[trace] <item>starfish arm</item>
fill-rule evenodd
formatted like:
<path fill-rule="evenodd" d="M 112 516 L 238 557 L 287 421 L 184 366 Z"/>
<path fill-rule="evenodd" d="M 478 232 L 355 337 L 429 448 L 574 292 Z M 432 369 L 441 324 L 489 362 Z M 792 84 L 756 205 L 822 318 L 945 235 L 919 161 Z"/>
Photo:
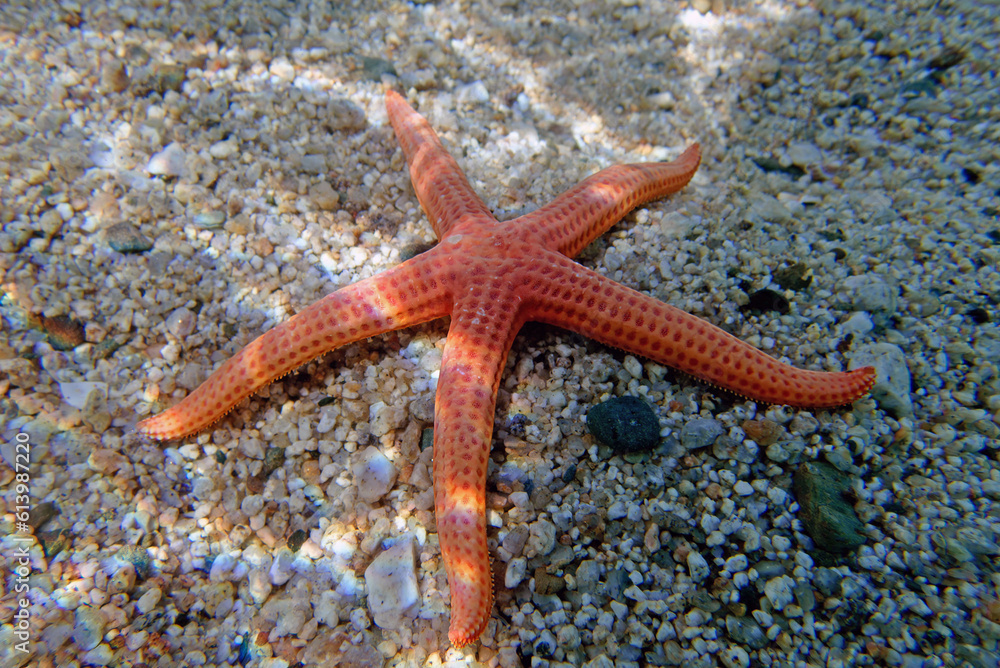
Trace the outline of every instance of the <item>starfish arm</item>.
<path fill-rule="evenodd" d="M 672 162 L 646 163 L 611 166 L 585 179 L 546 205 L 517 219 L 514 223 L 539 234 L 545 247 L 559 252 L 568 257 L 574 257 L 584 248 L 637 206 L 679 191 L 690 181 L 700 164 L 701 152 L 699 144 L 693 144 Z"/>
<path fill-rule="evenodd" d="M 182 437 L 201 430 L 220 419 L 239 402 L 269 383 L 319 355 L 351 342 L 447 315 L 451 306 L 447 291 L 441 288 L 444 282 L 440 264 L 428 253 L 387 271 L 334 292 L 257 338 L 219 368 L 202 384 L 178 404 L 160 414 L 140 422 L 136 427 L 140 433 L 158 440 Z"/>
<path fill-rule="evenodd" d="M 604 343 L 670 366 L 742 396 L 766 403 L 813 408 L 834 407 L 851 403 L 868 392 L 875 381 L 875 370 L 870 366 L 847 372 L 825 372 L 800 369 L 779 361 L 706 321 L 624 286 L 567 260 L 563 260 L 560 267 L 538 267 L 526 301 L 525 319 L 541 321 L 569 329 Z"/>
<path fill-rule="evenodd" d="M 439 240 L 444 239 L 457 224 L 466 220 L 495 221 L 493 215 L 473 190 L 455 159 L 446 151 L 435 132 L 425 118 L 419 114 L 397 93 L 391 89 L 386 92 L 386 106 L 389 118 L 408 164 L 412 183 L 418 199 L 424 209 Z"/>
<path fill-rule="evenodd" d="M 434 482 L 437 530 L 451 593 L 451 618 L 449 638 L 457 648 L 475 641 L 481 635 L 490 617 L 493 601 L 492 575 L 486 541 L 485 508 L 485 486 L 498 384 L 513 338 L 523 322 L 517 314 L 517 298 L 499 296 L 499 291 L 470 286 L 470 295 L 456 303 L 444 353 L 435 404 L 434 449 Z"/>

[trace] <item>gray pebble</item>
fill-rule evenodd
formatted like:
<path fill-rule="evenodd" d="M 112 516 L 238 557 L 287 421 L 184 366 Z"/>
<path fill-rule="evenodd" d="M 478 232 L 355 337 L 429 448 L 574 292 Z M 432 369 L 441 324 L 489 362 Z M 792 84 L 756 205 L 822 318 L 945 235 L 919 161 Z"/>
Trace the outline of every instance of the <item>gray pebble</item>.
<path fill-rule="evenodd" d="M 513 556 L 520 555 L 529 536 L 529 530 L 527 526 L 523 524 L 518 524 L 508 532 L 501 543 L 503 548 Z"/>
<path fill-rule="evenodd" d="M 762 219 L 766 221 L 781 224 L 790 224 L 794 219 L 789 209 L 782 204 L 776 197 L 762 193 L 757 193 L 751 199 L 751 204 L 749 210 L 751 217 Z"/>
<path fill-rule="evenodd" d="M 553 655 L 558 645 L 554 636 L 547 628 L 539 636 L 535 642 L 533 648 L 535 656 L 542 658 L 547 658 Z"/>
<path fill-rule="evenodd" d="M 691 551 L 687 557 L 687 565 L 690 576 L 693 581 L 699 582 L 705 579 L 710 573 L 708 562 L 699 552 Z"/>
<path fill-rule="evenodd" d="M 610 600 L 620 600 L 623 596 L 624 591 L 633 584 L 629 578 L 627 572 L 622 568 L 618 568 L 608 574 L 604 587 L 604 593 Z"/>
<path fill-rule="evenodd" d="M 884 278 L 877 274 L 868 273 L 858 276 L 849 277 L 843 280 L 840 285 L 841 295 L 852 310 L 868 312 L 876 324 L 885 324 L 898 308 L 898 287 L 889 284 Z"/>
<path fill-rule="evenodd" d="M 1000 654 L 992 652 L 984 648 L 969 644 L 961 644 L 955 647 L 955 656 L 967 662 L 974 668 L 996 668 L 1000 663 Z"/>
<path fill-rule="evenodd" d="M 395 483 L 398 472 L 391 462 L 375 446 L 370 446 L 358 455 L 352 467 L 353 476 L 358 490 L 358 498 L 366 503 L 375 503 L 391 490 Z M 375 409 L 375 405 L 370 408 Z"/>
<path fill-rule="evenodd" d="M 823 159 L 822 151 L 814 145 L 804 142 L 789 142 L 787 149 L 787 155 L 792 164 L 802 167 L 819 166 Z"/>
<path fill-rule="evenodd" d="M 711 418 L 697 418 L 686 423 L 682 429 L 680 435 L 681 444 L 688 450 L 692 450 L 709 446 L 713 444 L 719 437 L 723 435 L 725 430 L 719 421 Z"/>
<path fill-rule="evenodd" d="M 282 548 L 277 552 L 271 566 L 269 573 L 272 585 L 279 586 L 285 584 L 294 575 L 293 564 L 295 560 L 295 555 L 288 548 Z"/>
<path fill-rule="evenodd" d="M 851 369 L 870 365 L 875 367 L 877 374 L 876 380 L 871 392 L 872 397 L 878 402 L 879 406 L 896 417 L 907 417 L 913 415 L 912 399 L 910 394 L 911 376 L 904 352 L 898 347 L 890 343 L 880 342 L 867 347 L 853 356 L 850 365 Z"/>
<path fill-rule="evenodd" d="M 516 557 L 508 562 L 504 578 L 504 586 L 508 589 L 515 589 L 524 579 L 527 572 L 527 561 L 522 557 Z"/>
<path fill-rule="evenodd" d="M 551 518 L 556 527 L 563 532 L 567 531 L 572 527 L 573 515 L 569 510 L 560 509 L 552 513 Z"/>
<path fill-rule="evenodd" d="M 168 317 L 166 323 L 167 330 L 177 338 L 182 341 L 194 331 L 197 321 L 197 316 L 187 308 L 178 308 L 171 313 Z"/>
<path fill-rule="evenodd" d="M 862 311 L 857 311 L 850 316 L 840 327 L 842 335 L 852 335 L 856 337 L 861 337 L 867 334 L 874 329 L 874 324 L 870 316 L 866 313 Z"/>
<path fill-rule="evenodd" d="M 319 154 L 311 154 L 302 156 L 300 163 L 300 167 L 303 172 L 310 174 L 321 174 L 327 172 L 327 167 L 326 156 Z"/>
<path fill-rule="evenodd" d="M 615 520 L 624 518 L 627 514 L 627 508 L 624 502 L 619 500 L 613 503 L 608 509 L 607 514 L 609 520 Z"/>
<path fill-rule="evenodd" d="M 830 451 L 825 452 L 824 456 L 827 462 L 831 464 L 839 470 L 845 472 L 850 472 L 853 468 L 853 463 L 850 452 L 846 447 L 840 446 Z"/>
<path fill-rule="evenodd" d="M 543 595 L 535 593 L 532 597 L 532 603 L 544 614 L 549 614 L 554 612 L 563 610 L 562 600 L 556 595 Z"/>
<path fill-rule="evenodd" d="M 588 559 L 581 562 L 577 569 L 575 574 L 577 586 L 577 590 L 583 593 L 596 593 L 600 575 L 600 566 L 596 560 Z"/>
<path fill-rule="evenodd" d="M 726 619 L 726 627 L 729 637 L 741 645 L 745 645 L 755 649 L 760 649 L 767 645 L 768 641 L 763 631 L 756 621 L 749 617 L 744 617 L 728 616 Z"/>
<path fill-rule="evenodd" d="M 142 234 L 136 227 L 129 223 L 124 222 L 113 225 L 106 230 L 106 237 L 108 244 L 114 251 L 122 253 L 141 253 L 150 250 L 153 246 L 153 242 Z"/>
<path fill-rule="evenodd" d="M 816 603 L 815 594 L 812 588 L 807 582 L 800 581 L 795 584 L 794 590 L 795 598 L 799 606 L 806 612 L 812 611 L 815 607 Z"/>
<path fill-rule="evenodd" d="M 366 122 L 364 111 L 352 102 L 343 98 L 332 98 L 327 102 L 324 115 L 322 120 L 328 129 L 335 131 L 347 130 L 355 132 L 364 128 Z"/>
<path fill-rule="evenodd" d="M 559 545 L 548 555 L 547 560 L 549 569 L 556 570 L 568 565 L 573 562 L 575 557 L 572 547 L 567 545 Z"/>
<path fill-rule="evenodd" d="M 101 644 L 85 653 L 81 658 L 85 665 L 94 666 L 106 666 L 111 664 L 114 657 L 114 653 L 108 644 Z"/>
<path fill-rule="evenodd" d="M 101 643 L 107 621 L 104 614 L 98 609 L 85 604 L 75 611 L 75 621 L 73 633 L 74 640 L 79 648 L 85 651 L 93 649 Z"/>
<path fill-rule="evenodd" d="M 785 574 L 786 570 L 784 566 L 779 562 L 771 560 L 765 560 L 754 565 L 754 568 L 762 579 L 768 580 Z"/>
<path fill-rule="evenodd" d="M 226 214 L 222 211 L 210 211 L 206 212 L 201 212 L 196 214 L 192 217 L 192 221 L 195 225 L 204 229 L 217 229 L 222 227 L 226 220 Z"/>

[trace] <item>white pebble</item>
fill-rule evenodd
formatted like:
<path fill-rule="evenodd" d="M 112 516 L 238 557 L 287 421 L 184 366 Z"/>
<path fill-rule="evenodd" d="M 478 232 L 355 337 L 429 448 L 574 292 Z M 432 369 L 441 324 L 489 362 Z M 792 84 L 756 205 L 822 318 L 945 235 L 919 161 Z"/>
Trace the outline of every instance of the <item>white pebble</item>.
<path fill-rule="evenodd" d="M 742 554 L 738 554 L 728 558 L 725 562 L 724 571 L 731 574 L 746 570 L 748 563 L 748 558 Z"/>
<path fill-rule="evenodd" d="M 402 627 L 404 617 L 413 617 L 417 611 L 420 598 L 414 555 L 414 542 L 412 534 L 405 534 L 391 547 L 380 554 L 368 567 L 365 572 L 365 580 L 368 592 L 368 606 L 376 625 L 384 629 L 398 629 Z"/>
<path fill-rule="evenodd" d="M 806 167 L 820 164 L 823 159 L 822 152 L 815 145 L 803 142 L 790 142 L 787 149 L 787 155 L 792 164 L 801 167 Z"/>
<path fill-rule="evenodd" d="M 271 594 L 272 588 L 268 572 L 263 569 L 253 569 L 248 576 L 248 590 L 252 598 L 258 605 L 262 605 Z"/>
<path fill-rule="evenodd" d="M 705 579 L 709 574 L 709 567 L 707 561 L 699 552 L 691 551 L 687 557 L 687 565 L 690 576 L 693 581 L 699 582 Z"/>
<path fill-rule="evenodd" d="M 294 80 L 295 76 L 295 72 L 294 68 L 287 58 L 280 57 L 273 60 L 269 67 L 270 74 L 283 81 L 290 82 Z"/>
<path fill-rule="evenodd" d="M 627 355 L 624 360 L 623 365 L 625 369 L 633 378 L 640 379 L 642 378 L 643 368 L 640 362 L 634 357 L 630 355 Z"/>
<path fill-rule="evenodd" d="M 169 315 L 166 321 L 167 330 L 178 339 L 183 341 L 187 337 L 194 331 L 197 321 L 197 316 L 187 308 L 178 308 Z"/>
<path fill-rule="evenodd" d="M 78 608 L 75 613 L 75 621 L 73 637 L 78 647 L 84 650 L 90 650 L 96 647 L 101 643 L 107 620 L 104 614 L 98 608 L 87 605 Z"/>
<path fill-rule="evenodd" d="M 152 588 L 142 595 L 136 603 L 137 610 L 142 614 L 146 614 L 153 610 L 159 602 L 162 596 L 162 591 L 157 588 Z"/>
<path fill-rule="evenodd" d="M 407 414 L 406 408 L 399 405 L 388 405 L 382 400 L 371 405 L 369 409 L 369 420 L 371 432 L 375 437 L 380 438 L 391 431 L 400 428 L 406 422 Z"/>
<path fill-rule="evenodd" d="M 177 177 L 182 176 L 186 173 L 186 163 L 187 157 L 185 151 L 177 142 L 170 144 L 161 151 L 153 155 L 147 164 L 146 171 L 151 174 Z"/>
<path fill-rule="evenodd" d="M 293 565 L 296 556 L 288 548 L 282 548 L 276 555 L 269 571 L 270 578 L 273 585 L 278 586 L 285 584 L 294 574 Z"/>
<path fill-rule="evenodd" d="M 608 520 L 617 520 L 626 517 L 627 513 L 627 509 L 625 503 L 620 500 L 614 502 L 608 509 L 607 514 Z"/>
<path fill-rule="evenodd" d="M 785 552 L 789 550 L 791 546 L 791 541 L 788 537 L 779 535 L 771 537 L 772 547 L 779 552 Z"/>
<path fill-rule="evenodd" d="M 792 587 L 794 583 L 792 579 L 787 575 L 783 575 L 768 580 L 764 588 L 765 595 L 771 603 L 774 609 L 779 611 L 792 602 L 793 598 L 793 594 Z"/>
<path fill-rule="evenodd" d="M 237 562 L 234 556 L 227 552 L 223 552 L 217 556 L 213 562 L 209 575 L 209 579 L 214 582 L 220 582 L 228 579 L 232 572 Z"/>
<path fill-rule="evenodd" d="M 238 151 L 238 143 L 234 140 L 229 140 L 217 142 L 209 147 L 208 151 L 213 158 L 220 159 L 224 159 L 230 157 Z"/>
<path fill-rule="evenodd" d="M 390 491 L 395 483 L 397 475 L 397 470 L 388 459 L 377 448 L 370 446 L 360 453 L 358 461 L 353 465 L 352 470 L 358 490 L 359 499 L 367 503 L 373 503 L 381 498 Z"/>
<path fill-rule="evenodd" d="M 517 557 L 509 561 L 505 573 L 505 585 L 507 589 L 513 589 L 519 585 L 523 580 L 526 574 L 527 566 L 525 558 L 521 557 Z"/>
<path fill-rule="evenodd" d="M 84 664 L 92 666 L 107 666 L 112 662 L 114 655 L 109 645 L 105 644 L 101 644 L 83 655 L 81 658 Z"/>
<path fill-rule="evenodd" d="M 523 509 L 529 507 L 529 495 L 522 491 L 510 493 L 508 498 L 515 507 Z"/>
<path fill-rule="evenodd" d="M 65 403 L 76 408 L 84 409 L 92 392 L 97 392 L 106 398 L 108 391 L 108 387 L 107 383 L 93 382 L 82 382 L 63 382 L 59 383 L 60 393 Z"/>

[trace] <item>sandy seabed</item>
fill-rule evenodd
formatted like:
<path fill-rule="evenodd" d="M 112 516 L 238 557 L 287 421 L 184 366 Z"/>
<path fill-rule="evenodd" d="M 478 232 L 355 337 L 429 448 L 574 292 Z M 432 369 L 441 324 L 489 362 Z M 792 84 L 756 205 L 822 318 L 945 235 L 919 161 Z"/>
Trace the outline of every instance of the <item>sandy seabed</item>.
<path fill-rule="evenodd" d="M 7 666 L 684 666 L 997 666 L 1000 662 L 1000 461 L 1000 344 L 996 306 L 1000 292 L 998 15 L 996 2 L 643 2 L 206 2 L 5 2 L 0 9 L 0 466 L 0 655 Z M 494 616 L 480 642 L 458 651 L 447 642 L 448 590 L 434 523 L 427 434 L 447 322 L 436 322 L 346 346 L 272 385 L 203 434 L 158 445 L 134 432 L 137 420 L 175 404 L 240 347 L 330 291 L 387 269 L 435 240 L 413 192 L 382 102 L 387 85 L 403 92 L 436 129 L 488 206 L 503 220 L 531 210 L 595 171 L 615 163 L 668 160 L 697 140 L 706 154 L 695 180 L 680 194 L 637 210 L 580 256 L 585 266 L 701 317 L 799 367 L 832 370 L 872 362 L 881 374 L 872 396 L 842 410 L 813 412 L 755 405 L 564 331 L 529 325 L 514 344 L 500 390 L 489 484 L 489 539 L 500 587 Z M 660 420 L 662 444 L 650 453 L 618 456 L 588 433 L 584 416 L 597 403 L 625 394 L 645 398 Z M 399 554 L 400 614 L 373 617 L 367 567 L 386 553 Z M 376 499 L 358 486 L 365 465 L 392 471 Z M 804 491 L 811 481 L 840 502 L 813 506 Z M 817 514 L 847 533 L 817 534 Z"/>

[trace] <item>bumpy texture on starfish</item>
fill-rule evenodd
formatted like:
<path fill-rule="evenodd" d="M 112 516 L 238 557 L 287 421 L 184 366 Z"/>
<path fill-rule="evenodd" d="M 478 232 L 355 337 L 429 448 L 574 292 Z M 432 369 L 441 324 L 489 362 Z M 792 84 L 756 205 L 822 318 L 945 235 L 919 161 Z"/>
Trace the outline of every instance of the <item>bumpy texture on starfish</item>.
<path fill-rule="evenodd" d="M 496 399 L 501 374 L 514 337 L 526 320 L 550 323 L 678 369 L 740 395 L 768 403 L 817 408 L 845 405 L 864 395 L 875 381 L 872 367 L 837 373 L 802 370 L 778 361 L 705 321 L 619 284 L 569 260 L 634 207 L 682 189 L 692 177 L 700 162 L 700 146 L 692 145 L 675 162 L 617 165 L 592 175 L 545 206 L 510 222 L 498 222 L 472 189 L 455 160 L 446 152 L 431 126 L 391 89 L 386 95 L 388 115 L 408 163 L 414 189 L 440 241 L 435 248 L 378 275 L 336 291 L 253 341 L 176 406 L 137 425 L 140 432 L 156 439 L 176 438 L 204 429 L 261 387 L 321 354 L 348 343 L 451 314 L 451 321 L 436 394 L 434 430 L 434 480 L 437 527 L 453 603 L 449 638 L 458 647 L 475 641 L 483 631 L 491 613 L 493 594 L 485 524 L 485 487 Z"/>

